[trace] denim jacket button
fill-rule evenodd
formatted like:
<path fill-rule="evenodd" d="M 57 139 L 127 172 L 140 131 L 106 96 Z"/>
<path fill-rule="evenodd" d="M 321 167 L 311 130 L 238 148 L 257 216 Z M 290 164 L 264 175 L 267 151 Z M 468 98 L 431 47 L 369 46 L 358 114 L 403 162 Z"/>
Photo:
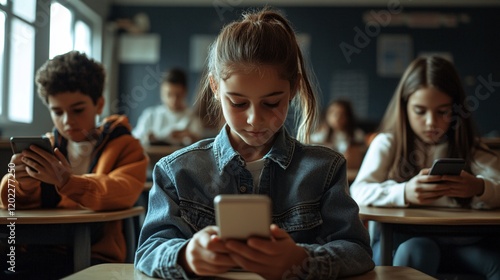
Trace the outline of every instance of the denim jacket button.
<path fill-rule="evenodd" d="M 245 186 L 240 186 L 239 189 L 241 193 L 245 193 L 247 191 L 247 187 Z"/>

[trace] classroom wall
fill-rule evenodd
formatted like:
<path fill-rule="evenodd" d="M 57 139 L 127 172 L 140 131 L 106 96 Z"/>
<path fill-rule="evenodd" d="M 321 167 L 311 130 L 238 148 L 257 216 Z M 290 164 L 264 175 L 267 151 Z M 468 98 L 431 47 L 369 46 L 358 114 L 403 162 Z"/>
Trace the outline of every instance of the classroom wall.
<path fill-rule="evenodd" d="M 492 134 L 500 130 L 497 110 L 500 104 L 500 34 L 499 7 L 404 7 L 404 3 L 396 7 L 280 7 L 291 21 L 298 33 L 310 35 L 310 46 L 306 55 L 316 75 L 321 93 L 320 101 L 324 104 L 340 95 L 346 95 L 354 100 L 358 116 L 370 123 L 378 123 L 398 83 L 399 75 L 382 76 L 377 73 L 377 51 L 381 50 L 380 44 L 384 35 L 409 35 L 411 39 L 411 59 L 423 52 L 445 52 L 451 55 L 463 79 L 475 120 L 482 135 Z M 189 70 L 190 58 L 190 39 L 193 34 L 216 35 L 223 25 L 237 18 L 246 7 L 230 7 L 224 10 L 216 7 L 168 7 L 112 6 L 110 19 L 129 18 L 140 12 L 146 13 L 150 19 L 151 32 L 161 36 L 160 59 L 156 64 L 139 64 L 119 63 L 118 98 L 113 109 L 128 115 L 133 125 L 144 108 L 160 103 L 158 82 L 160 72 L 175 65 L 188 69 L 189 77 L 190 97 L 192 102 L 200 77 L 200 72 Z M 458 22 L 457 27 L 419 28 L 412 28 L 408 26 L 383 26 L 384 22 L 396 21 L 398 15 L 420 13 L 433 12 L 445 15 L 455 15 Z M 362 17 L 367 14 L 389 15 L 388 20 L 380 19 L 378 26 L 372 21 L 367 24 Z M 385 45 L 386 54 L 384 62 L 390 66 L 390 49 L 395 45 L 390 43 Z M 352 51 L 351 55 L 346 55 L 346 50 Z M 404 59 L 393 61 L 404 63 Z M 426 24 L 425 19 L 418 24 Z M 405 65 L 396 68 L 405 68 Z"/>

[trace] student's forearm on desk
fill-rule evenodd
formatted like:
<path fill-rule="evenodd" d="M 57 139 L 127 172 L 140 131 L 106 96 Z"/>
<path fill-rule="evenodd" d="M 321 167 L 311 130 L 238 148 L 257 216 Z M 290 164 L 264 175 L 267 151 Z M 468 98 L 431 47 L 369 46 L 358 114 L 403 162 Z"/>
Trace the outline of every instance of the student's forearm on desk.
<path fill-rule="evenodd" d="M 40 182 L 35 180 L 30 183 L 27 182 L 21 186 L 17 181 L 10 181 L 11 186 L 13 185 L 15 189 L 15 204 L 16 208 L 23 209 L 35 208 L 40 207 L 41 203 L 41 195 Z M 2 205 L 0 206 L 3 208 L 7 208 L 9 201 L 9 179 L 11 179 L 9 174 L 6 174 L 2 179 L 0 187 L 0 193 Z"/>

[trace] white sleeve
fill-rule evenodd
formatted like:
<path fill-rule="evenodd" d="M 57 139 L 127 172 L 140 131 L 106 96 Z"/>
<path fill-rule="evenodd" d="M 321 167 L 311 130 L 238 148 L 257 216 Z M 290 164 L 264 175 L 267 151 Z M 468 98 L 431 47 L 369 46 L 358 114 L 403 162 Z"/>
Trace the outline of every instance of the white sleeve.
<path fill-rule="evenodd" d="M 146 108 L 139 117 L 136 125 L 132 131 L 132 135 L 136 138 L 139 139 L 142 145 L 148 145 L 149 143 L 149 137 L 150 127 L 152 124 L 152 112 L 151 108 Z"/>
<path fill-rule="evenodd" d="M 477 150 L 474 155 L 474 159 L 471 165 L 471 170 L 478 178 L 482 178 L 484 181 L 484 193 L 480 196 L 474 196 L 471 204 L 472 208 L 479 209 L 488 209 L 500 207 L 500 154 L 493 155 L 481 150 Z"/>
<path fill-rule="evenodd" d="M 359 128 L 354 131 L 354 142 L 357 143 L 364 143 L 365 141 L 365 132 Z"/>
<path fill-rule="evenodd" d="M 406 182 L 399 183 L 393 180 L 388 180 L 388 173 L 392 162 L 396 159 L 393 148 L 392 137 L 388 134 L 378 134 L 371 143 L 365 156 L 362 164 L 354 182 L 350 187 L 351 196 L 359 205 L 370 206 L 406 207 L 410 204 L 405 204 L 404 193 L 404 189 Z"/>
<path fill-rule="evenodd" d="M 325 143 L 327 131 L 325 129 L 321 129 L 321 130 L 315 132 L 310 135 L 310 139 L 311 143 L 319 144 L 323 144 Z"/>

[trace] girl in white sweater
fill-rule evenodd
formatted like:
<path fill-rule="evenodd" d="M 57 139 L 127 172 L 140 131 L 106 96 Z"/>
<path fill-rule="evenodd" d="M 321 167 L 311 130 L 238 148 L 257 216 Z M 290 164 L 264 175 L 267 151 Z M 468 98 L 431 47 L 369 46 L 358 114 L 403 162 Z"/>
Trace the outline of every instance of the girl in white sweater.
<path fill-rule="evenodd" d="M 390 103 L 382 122 L 380 132 L 370 145 L 355 181 L 350 188 L 351 194 L 359 205 L 394 207 L 409 207 L 418 205 L 448 207 L 471 207 L 477 209 L 489 209 L 500 207 L 500 157 L 481 143 L 473 125 L 470 112 L 465 102 L 466 97 L 457 72 L 452 64 L 446 60 L 438 57 L 429 57 L 415 59 L 406 70 Z M 453 263 L 467 272 L 483 275 L 489 279 L 500 279 L 500 238 L 474 238 L 444 239 L 428 237 L 406 237 L 395 252 L 393 265 L 413 267 L 431 275 L 436 275 L 439 269 L 445 268 Z M 434 159 L 443 158 L 465 158 L 466 166 L 459 176 L 440 175 L 428 175 L 429 169 Z M 371 227 L 375 260 L 377 264 L 378 240 L 379 234 L 376 227 Z"/>

